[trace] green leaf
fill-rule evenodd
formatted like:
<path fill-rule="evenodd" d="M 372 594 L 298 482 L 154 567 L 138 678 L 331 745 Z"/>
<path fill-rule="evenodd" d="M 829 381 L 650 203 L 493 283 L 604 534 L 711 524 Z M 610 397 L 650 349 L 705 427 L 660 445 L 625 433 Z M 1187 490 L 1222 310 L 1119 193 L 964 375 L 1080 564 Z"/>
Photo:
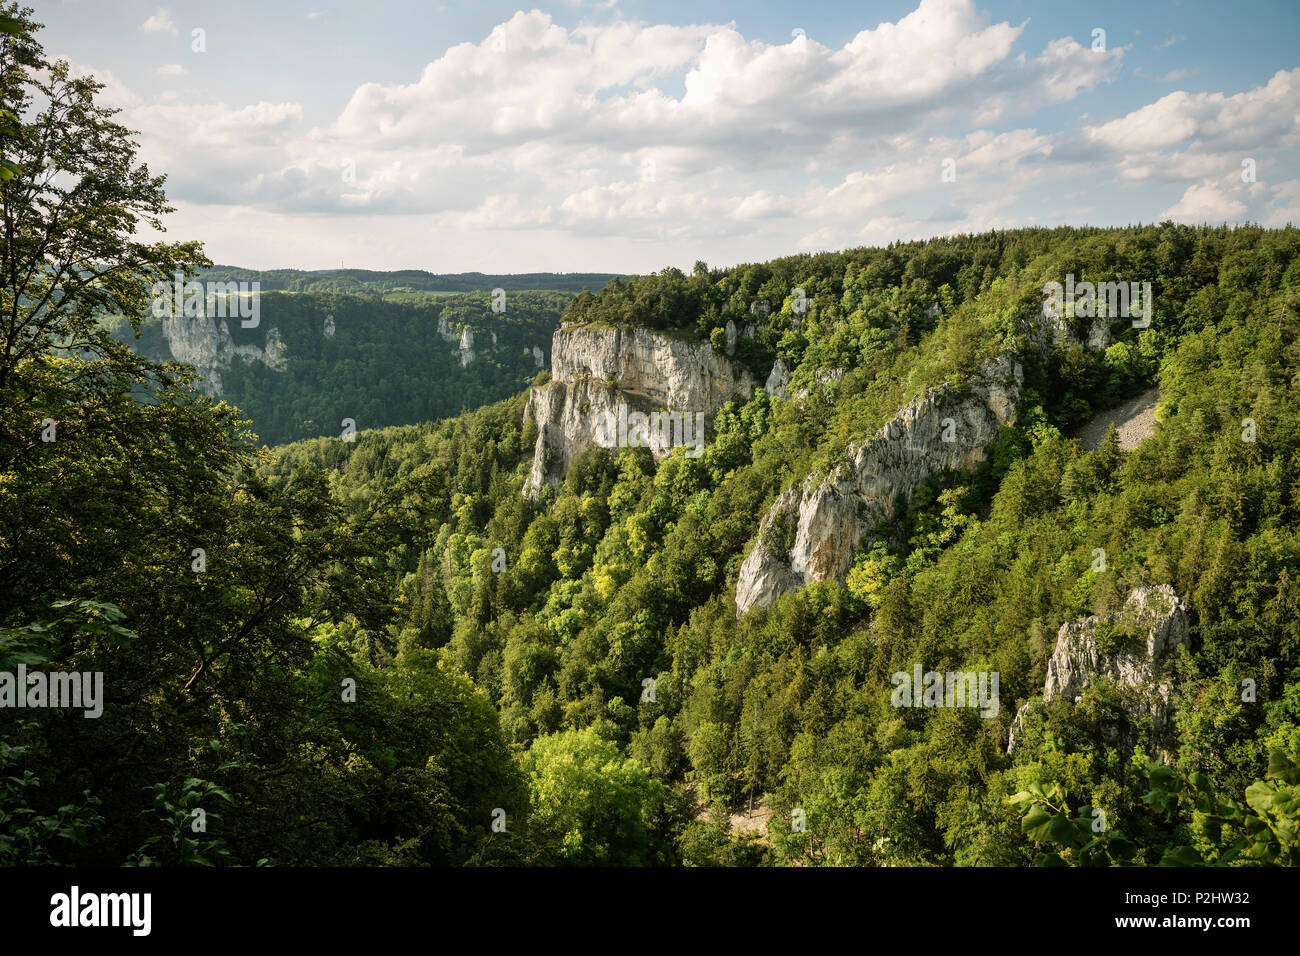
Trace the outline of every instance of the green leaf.
<path fill-rule="evenodd" d="M 1204 861 L 1200 854 L 1193 848 L 1189 846 L 1182 846 L 1170 850 L 1166 852 L 1160 862 L 1160 866 L 1197 866 L 1204 865 Z"/>
<path fill-rule="evenodd" d="M 1264 781 L 1255 781 L 1246 789 L 1246 800 L 1249 806 L 1262 816 L 1266 817 L 1273 808 L 1278 793 L 1272 784 Z"/>
<path fill-rule="evenodd" d="M 1173 768 L 1159 763 L 1150 771 L 1150 781 L 1154 789 L 1169 792 L 1179 790 L 1177 773 Z"/>
<path fill-rule="evenodd" d="M 1284 752 L 1279 749 L 1275 749 L 1270 752 L 1267 776 L 1279 779 L 1290 785 L 1300 784 L 1300 767 L 1289 759 Z"/>
<path fill-rule="evenodd" d="M 1035 804 L 1028 811 L 1022 820 L 1022 831 L 1036 842 L 1049 842 L 1052 837 L 1052 828 L 1055 815 L 1050 811 L 1040 804 Z"/>

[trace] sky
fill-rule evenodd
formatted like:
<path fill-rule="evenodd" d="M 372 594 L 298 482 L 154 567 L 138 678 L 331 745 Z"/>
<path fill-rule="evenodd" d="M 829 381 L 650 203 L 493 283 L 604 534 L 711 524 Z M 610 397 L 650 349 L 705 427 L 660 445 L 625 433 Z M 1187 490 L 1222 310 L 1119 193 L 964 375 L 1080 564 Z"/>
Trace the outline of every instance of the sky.
<path fill-rule="evenodd" d="M 797 253 L 1013 227 L 1151 222 L 1300 224 L 1300 5 L 1291 0 L 1234 5 L 1168 1 L 1088 3 L 954 0 L 883 2 L 665 2 L 561 0 L 537 7 L 495 2 L 229 0 L 202 2 L 32 0 L 46 52 L 107 84 L 100 96 L 121 111 L 151 172 L 167 174 L 168 239 L 199 239 L 214 262 L 258 268 L 647 273 L 702 260 L 721 267 Z"/>

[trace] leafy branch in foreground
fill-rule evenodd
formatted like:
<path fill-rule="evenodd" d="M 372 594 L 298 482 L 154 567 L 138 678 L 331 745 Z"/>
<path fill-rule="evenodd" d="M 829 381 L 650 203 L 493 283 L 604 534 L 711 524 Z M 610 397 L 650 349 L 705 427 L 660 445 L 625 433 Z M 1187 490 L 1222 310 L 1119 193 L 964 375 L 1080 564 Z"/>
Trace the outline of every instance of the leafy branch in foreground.
<path fill-rule="evenodd" d="M 127 864 L 138 866 L 191 865 L 213 866 L 219 858 L 228 860 L 230 853 L 223 838 L 204 838 L 208 821 L 219 822 L 222 816 L 209 808 L 217 798 L 232 803 L 232 798 L 213 782 L 191 777 L 182 784 L 180 795 L 174 803 L 169 797 L 168 786 L 164 781 L 153 785 L 154 800 L 153 811 L 159 819 L 163 832 L 149 837 Z M 219 770 L 239 766 L 228 761 Z M 212 740 L 211 746 L 220 748 L 220 741 Z"/>
<path fill-rule="evenodd" d="M 1193 841 L 1168 847 L 1158 863 L 1165 866 L 1294 865 L 1297 857 L 1297 838 L 1300 831 L 1300 766 L 1280 749 L 1271 750 L 1267 776 L 1246 788 L 1243 802 L 1220 795 L 1204 773 L 1187 773 L 1154 761 L 1146 776 L 1151 788 L 1142 798 L 1153 812 L 1175 825 L 1184 821 Z M 1073 817 L 1060 784 L 1035 784 L 1007 799 L 1010 804 L 1022 806 L 1021 830 L 1044 849 L 1035 859 L 1037 865 L 1133 865 L 1139 846 L 1119 832 L 1107 829 L 1099 810 L 1084 805 Z"/>

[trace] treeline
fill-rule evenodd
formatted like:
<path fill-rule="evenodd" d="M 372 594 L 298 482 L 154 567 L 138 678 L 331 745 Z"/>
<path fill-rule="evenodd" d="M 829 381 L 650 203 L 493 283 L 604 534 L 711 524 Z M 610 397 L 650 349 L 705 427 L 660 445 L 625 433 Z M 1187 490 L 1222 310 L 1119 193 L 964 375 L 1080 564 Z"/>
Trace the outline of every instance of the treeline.
<path fill-rule="evenodd" d="M 477 273 L 434 274 L 423 270 L 399 270 L 386 272 L 354 269 L 318 270 L 307 271 L 287 269 L 257 270 L 225 265 L 216 265 L 198 272 L 199 281 L 259 281 L 263 292 L 275 291 L 359 294 L 385 294 L 390 292 L 413 291 L 448 293 L 489 293 L 498 287 L 507 291 L 561 291 L 575 293 L 587 288 L 600 288 L 615 275 L 602 273 L 527 273 L 500 275 Z"/>

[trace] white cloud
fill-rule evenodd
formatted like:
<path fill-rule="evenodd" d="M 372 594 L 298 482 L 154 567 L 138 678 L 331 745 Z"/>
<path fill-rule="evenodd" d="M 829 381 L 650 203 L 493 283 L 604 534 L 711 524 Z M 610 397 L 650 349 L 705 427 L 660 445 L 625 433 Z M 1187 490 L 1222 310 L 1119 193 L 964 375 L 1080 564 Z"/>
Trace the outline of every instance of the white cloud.
<path fill-rule="evenodd" d="M 604 247 L 671 242 L 674 256 L 694 243 L 725 239 L 739 257 L 748 242 L 814 248 L 1025 224 L 1041 215 L 1028 196 L 1040 189 L 1052 205 L 1100 172 L 1119 188 L 1155 182 L 1185 190 L 1163 217 L 1218 220 L 1239 218 L 1271 194 L 1234 189 L 1228 181 L 1242 159 L 1270 146 L 1299 145 L 1300 70 L 1279 72 L 1267 84 L 1233 95 L 1178 90 L 1120 117 L 1050 132 L 1015 124 L 1018 118 L 1075 99 L 1117 77 L 1127 48 L 1096 52 L 1069 38 L 1053 39 L 1037 52 L 1022 49 L 1024 24 L 994 23 L 969 0 L 924 0 L 906 17 L 861 31 L 836 50 L 809 36 L 771 44 L 745 38 L 734 24 L 656 25 L 620 19 L 566 29 L 538 10 L 516 13 L 480 41 L 450 47 L 409 82 L 359 85 L 331 122 L 306 128 L 298 103 L 184 104 L 177 97 L 144 105 L 137 96 L 125 121 L 140 132 L 146 160 L 169 175 L 169 192 L 192 220 L 200 209 L 250 204 L 309 245 L 346 234 L 321 225 L 333 213 L 344 222 L 394 223 L 393 230 L 417 238 L 422 234 L 540 236 L 600 237 Z M 942 163 L 952 158 L 957 181 L 942 182 Z M 1293 199 L 1274 193 L 1274 204 L 1285 211 Z M 1070 214 L 1084 205 L 1067 199 Z"/>
<path fill-rule="evenodd" d="M 1243 202 L 1232 198 L 1218 185 L 1211 183 L 1201 183 L 1189 186 L 1179 201 L 1161 213 L 1159 218 L 1191 223 L 1217 223 L 1239 219 L 1245 214 L 1247 207 Z"/>
<path fill-rule="evenodd" d="M 164 76 L 176 76 L 185 75 L 188 71 L 182 65 L 175 63 L 171 63 L 159 67 L 154 71 L 158 74 Z"/>
<path fill-rule="evenodd" d="M 148 33 L 169 33 L 173 35 L 178 33 L 169 10 L 159 6 L 154 14 L 147 18 L 138 28 L 142 31 Z"/>
<path fill-rule="evenodd" d="M 360 86 L 335 120 L 284 145 L 293 164 L 260 180 L 269 202 L 278 187 L 284 208 L 461 213 L 466 196 L 479 195 L 486 222 L 499 222 L 504 210 L 531 208 L 520 222 L 547 221 L 548 211 L 573 227 L 603 229 L 615 214 L 629 230 L 643 224 L 655 235 L 699 216 L 698 200 L 684 197 L 737 190 L 724 221 L 777 217 L 776 190 L 751 179 L 811 161 L 831 170 L 896 154 L 901 146 L 921 155 L 922 131 L 979 109 L 982 120 L 1068 98 L 1113 76 L 1123 53 L 1093 54 L 1069 40 L 1054 41 L 1036 58 L 1016 57 L 1013 47 L 1023 28 L 987 22 L 970 0 L 926 0 L 899 21 L 862 31 L 837 51 L 802 36 L 775 45 L 746 40 L 733 25 L 662 26 L 621 20 L 567 30 L 539 11 L 517 13 L 478 44 L 460 43 L 426 66 L 415 83 Z M 351 190 L 339 189 L 338 162 L 345 155 L 355 161 L 359 180 Z M 657 186 L 648 192 L 639 181 L 647 160 L 655 163 Z M 501 185 L 510 187 L 511 202 L 499 201 Z M 680 76 L 680 94 L 666 80 Z M 438 184 L 457 182 L 451 193 Z"/>
<path fill-rule="evenodd" d="M 1270 190 L 1272 197 L 1270 213 L 1264 220 L 1265 225 L 1273 227 L 1282 227 L 1288 225 L 1300 225 L 1300 179 L 1292 179 L 1276 185 Z"/>
<path fill-rule="evenodd" d="M 1115 166 L 1123 180 L 1134 183 L 1155 182 L 1177 183 L 1212 178 L 1240 168 L 1241 160 L 1267 150 L 1300 147 L 1300 68 L 1276 73 L 1267 84 L 1237 94 L 1173 92 L 1116 120 L 1085 129 L 1075 147 L 1080 153 Z"/>

